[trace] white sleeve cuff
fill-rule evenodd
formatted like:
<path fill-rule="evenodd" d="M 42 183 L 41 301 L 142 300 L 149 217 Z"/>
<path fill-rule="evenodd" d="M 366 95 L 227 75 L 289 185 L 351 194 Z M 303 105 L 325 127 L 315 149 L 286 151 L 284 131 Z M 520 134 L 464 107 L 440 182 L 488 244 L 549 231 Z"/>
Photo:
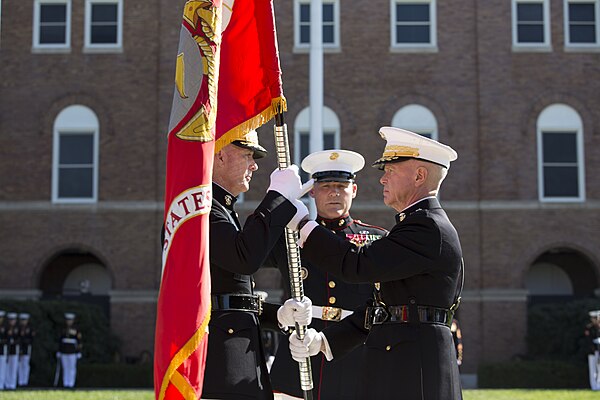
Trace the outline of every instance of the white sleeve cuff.
<path fill-rule="evenodd" d="M 301 249 L 308 238 L 313 229 L 317 227 L 318 225 L 317 221 L 312 220 L 310 221 L 309 221 L 304 225 L 300 231 L 300 238 L 298 244 L 301 247 Z"/>
<path fill-rule="evenodd" d="M 327 360 L 327 361 L 331 361 L 333 359 L 333 355 L 330 348 L 328 341 L 324 333 L 323 332 L 319 332 L 319 335 L 321 335 L 323 343 L 322 342 L 322 347 L 324 347 L 324 351 L 322 351 L 324 354 Z"/>

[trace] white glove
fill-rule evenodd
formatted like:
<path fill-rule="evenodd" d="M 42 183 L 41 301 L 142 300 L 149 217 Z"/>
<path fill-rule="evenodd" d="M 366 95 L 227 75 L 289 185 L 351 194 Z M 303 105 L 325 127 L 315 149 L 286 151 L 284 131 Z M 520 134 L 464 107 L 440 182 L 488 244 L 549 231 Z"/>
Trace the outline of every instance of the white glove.
<path fill-rule="evenodd" d="M 287 300 L 277 311 L 277 316 L 279 324 L 283 327 L 295 326 L 295 323 L 306 326 L 311 324 L 312 318 L 312 302 L 309 297 L 304 296 L 301 302 L 292 298 Z"/>
<path fill-rule="evenodd" d="M 318 332 L 314 329 L 310 327 L 305 333 L 304 339 L 301 341 L 295 333 L 289 336 L 289 346 L 292 357 L 295 361 L 300 362 L 304 361 L 305 359 L 316 355 L 321 351 L 321 347 L 324 340 L 324 335 L 322 332 Z"/>
<path fill-rule="evenodd" d="M 77 359 L 81 359 L 82 358 L 82 354 L 81 353 L 77 353 Z"/>
<path fill-rule="evenodd" d="M 267 190 L 273 190 L 278 192 L 289 200 L 292 201 L 300 197 L 310 189 L 314 183 L 313 179 L 307 181 L 303 186 L 298 172 L 298 166 L 292 165 L 289 167 L 281 170 L 277 169 L 273 171 L 270 177 L 270 184 Z"/>
<path fill-rule="evenodd" d="M 61 354 L 62 356 L 61 352 L 56 352 L 56 357 L 57 359 L 61 358 Z"/>
<path fill-rule="evenodd" d="M 302 219 L 308 216 L 309 212 L 305 204 L 301 200 L 297 199 L 292 202 L 296 209 L 296 213 L 288 223 L 287 228 L 294 230 L 298 230 L 298 225 Z"/>

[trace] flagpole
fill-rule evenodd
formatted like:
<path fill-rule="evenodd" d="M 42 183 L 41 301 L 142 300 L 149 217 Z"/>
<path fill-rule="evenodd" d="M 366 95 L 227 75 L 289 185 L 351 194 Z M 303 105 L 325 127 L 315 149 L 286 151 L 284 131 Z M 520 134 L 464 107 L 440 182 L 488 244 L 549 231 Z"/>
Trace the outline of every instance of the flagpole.
<path fill-rule="evenodd" d="M 291 296 L 300 302 L 304 296 L 303 283 L 301 277 L 301 269 L 300 252 L 298 246 L 298 233 L 286 227 L 285 232 L 288 257 L 288 262 Z M 287 130 L 287 126 L 284 121 L 283 113 L 280 112 L 275 115 L 275 120 L 276 124 L 274 129 L 276 153 L 277 157 L 278 168 L 283 169 L 289 167 L 291 163 Z M 301 387 L 305 400 L 313 400 L 312 394 L 313 384 L 310 357 L 299 363 L 300 381 Z M 299 339 L 303 341 L 308 326 L 296 324 L 296 334 Z"/>

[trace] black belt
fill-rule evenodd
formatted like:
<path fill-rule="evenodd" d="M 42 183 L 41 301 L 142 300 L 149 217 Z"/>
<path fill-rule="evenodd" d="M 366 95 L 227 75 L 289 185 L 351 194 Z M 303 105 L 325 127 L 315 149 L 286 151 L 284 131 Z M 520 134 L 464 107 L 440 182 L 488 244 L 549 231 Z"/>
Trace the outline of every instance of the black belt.
<path fill-rule="evenodd" d="M 418 315 L 418 319 L 411 317 L 408 305 L 386 306 L 382 306 L 367 307 L 365 322 L 365 326 L 382 324 L 387 323 L 407 323 L 412 322 L 423 323 L 440 324 L 450 326 L 453 318 L 453 310 L 429 306 L 416 306 Z"/>
<path fill-rule="evenodd" d="M 244 294 L 220 294 L 211 296 L 212 306 L 212 310 L 220 310 L 243 311 L 257 312 L 260 316 L 262 312 L 262 300 L 258 295 Z"/>

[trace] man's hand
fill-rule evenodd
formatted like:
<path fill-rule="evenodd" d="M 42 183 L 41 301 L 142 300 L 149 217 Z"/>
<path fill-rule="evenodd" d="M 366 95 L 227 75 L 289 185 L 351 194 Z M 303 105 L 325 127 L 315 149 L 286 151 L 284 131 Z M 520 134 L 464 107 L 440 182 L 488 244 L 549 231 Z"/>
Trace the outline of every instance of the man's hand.
<path fill-rule="evenodd" d="M 301 302 L 292 298 L 287 300 L 277 311 L 277 316 L 279 324 L 283 327 L 295 326 L 295 323 L 306 326 L 310 324 L 312 320 L 312 302 L 308 297 L 304 296 Z"/>
<path fill-rule="evenodd" d="M 321 332 L 317 332 L 315 329 L 311 328 L 306 331 L 303 340 L 298 339 L 297 335 L 293 334 L 289 336 L 289 346 L 292 357 L 295 361 L 300 362 L 304 361 L 305 359 L 316 355 L 321 351 L 324 340 L 324 334 Z"/>
<path fill-rule="evenodd" d="M 298 166 L 292 164 L 290 167 L 283 169 L 277 169 L 273 171 L 270 177 L 270 184 L 267 190 L 271 190 L 276 191 L 291 201 L 297 199 L 300 195 L 302 191 L 302 185 L 300 177 L 298 173 Z"/>
<path fill-rule="evenodd" d="M 288 223 L 287 227 L 292 230 L 298 230 L 298 226 L 301 221 L 308 216 L 309 212 L 305 204 L 301 200 L 297 199 L 292 202 L 296 208 L 296 213 Z"/>

